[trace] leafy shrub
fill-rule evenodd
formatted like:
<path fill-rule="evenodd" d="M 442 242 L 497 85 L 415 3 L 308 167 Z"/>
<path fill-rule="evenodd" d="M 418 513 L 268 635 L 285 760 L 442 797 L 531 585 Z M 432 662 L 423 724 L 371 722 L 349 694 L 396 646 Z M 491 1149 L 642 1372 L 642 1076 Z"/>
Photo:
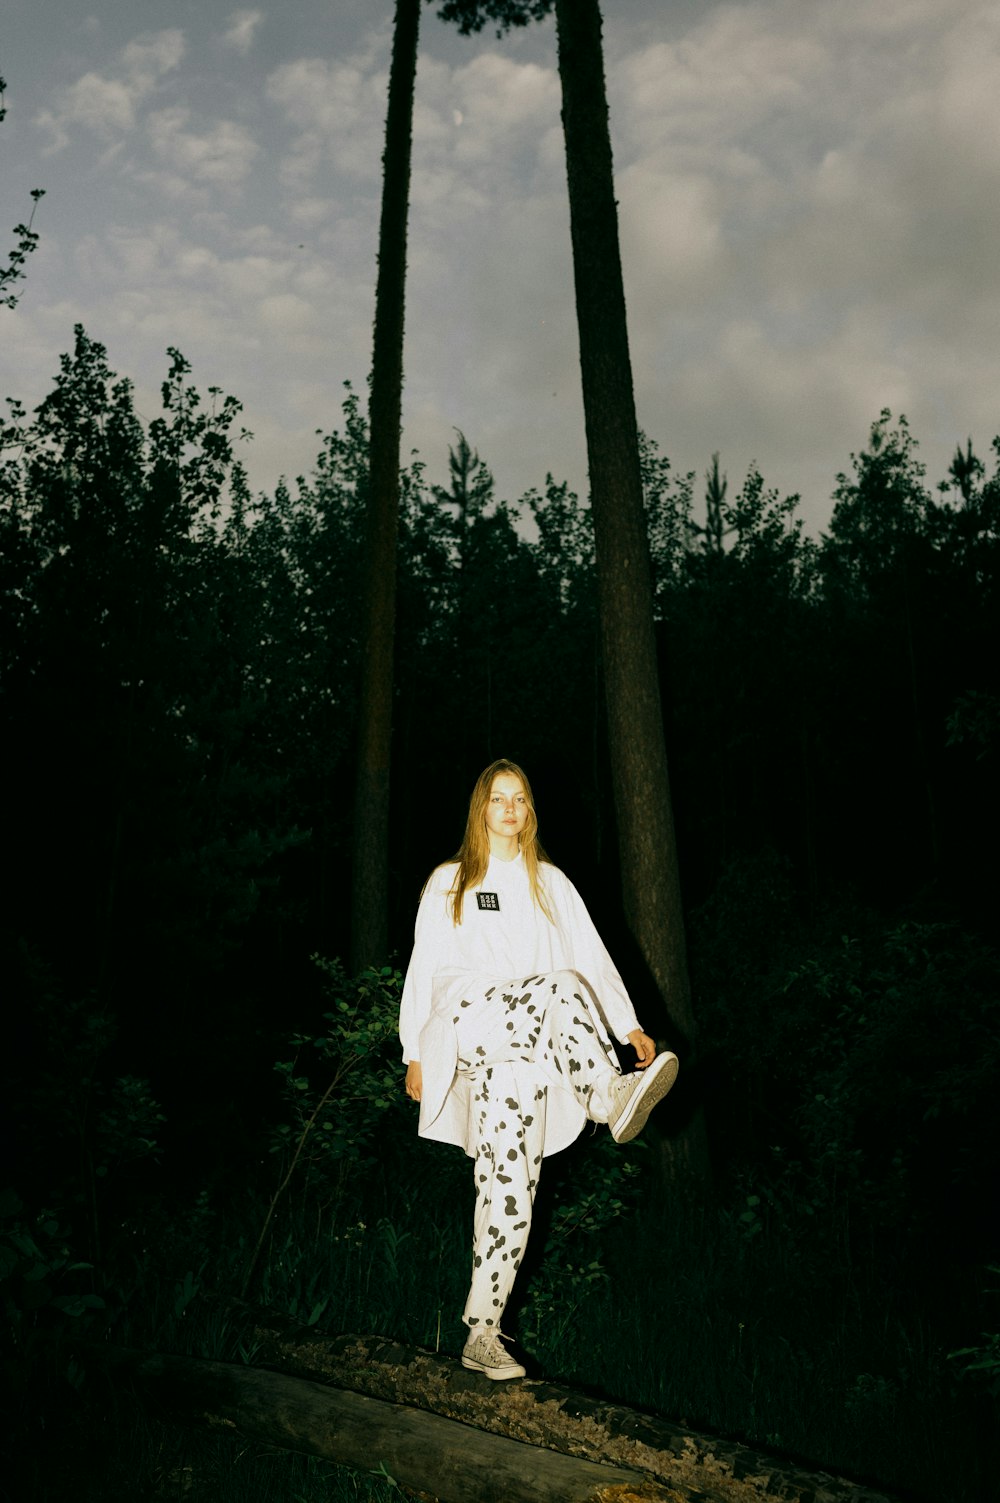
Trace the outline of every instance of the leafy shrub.
<path fill-rule="evenodd" d="M 743 1207 L 748 1231 L 759 1217 L 809 1218 L 843 1208 L 871 1228 L 940 1231 L 956 1245 L 964 1235 L 973 1249 L 988 1230 L 980 1185 L 1000 1161 L 1000 1145 L 993 1099 L 1000 1058 L 1000 957 L 981 940 L 948 923 L 896 922 L 851 907 L 830 910 L 808 935 L 800 932 L 778 864 L 772 857 L 736 863 L 696 920 L 694 945 L 703 1039 L 733 1077 L 751 1083 L 724 1125 L 730 1170 L 758 1200 Z"/>
<path fill-rule="evenodd" d="M 949 1360 L 957 1363 L 962 1373 L 985 1383 L 988 1391 L 995 1398 L 1000 1399 L 1000 1331 L 982 1332 L 978 1343 L 949 1352 Z M 987 1270 L 996 1280 L 1000 1279 L 1000 1265 L 992 1264 Z M 1000 1289 L 996 1283 L 984 1293 L 1000 1297 Z"/>
<path fill-rule="evenodd" d="M 43 1313 L 56 1312 L 57 1318 L 70 1317 L 76 1330 L 96 1312 L 104 1309 L 104 1299 L 85 1287 L 76 1275 L 90 1270 L 92 1265 L 73 1257 L 64 1229 L 50 1211 L 44 1211 L 34 1218 L 26 1217 L 24 1204 L 13 1190 L 0 1191 L 0 1297 L 15 1349 L 23 1353 L 30 1344 Z"/>
<path fill-rule="evenodd" d="M 247 1293 L 278 1203 L 296 1175 L 306 1193 L 317 1191 L 325 1198 L 343 1191 L 348 1175 L 376 1158 L 378 1130 L 389 1113 L 402 1110 L 397 1026 L 402 975 L 390 967 L 369 968 L 356 978 L 349 977 L 340 961 L 313 957 L 324 974 L 332 1008 L 322 1015 L 327 1027 L 321 1035 L 298 1033 L 292 1036 L 293 1058 L 276 1062 L 287 1116 L 275 1129 L 270 1150 L 284 1160 L 284 1173 L 272 1198 L 244 1278 L 243 1293 Z"/>
<path fill-rule="evenodd" d="M 325 1187 L 375 1155 L 377 1132 L 386 1114 L 401 1106 L 398 1025 L 401 974 L 389 967 L 370 969 L 351 979 L 339 961 L 314 958 L 325 976 L 331 1007 L 322 1017 L 327 1026 L 319 1036 L 297 1032 L 289 1041 L 296 1052 L 291 1059 L 276 1062 L 287 1116 L 276 1128 L 271 1152 L 294 1154 L 301 1175 L 310 1183 L 318 1178 Z"/>

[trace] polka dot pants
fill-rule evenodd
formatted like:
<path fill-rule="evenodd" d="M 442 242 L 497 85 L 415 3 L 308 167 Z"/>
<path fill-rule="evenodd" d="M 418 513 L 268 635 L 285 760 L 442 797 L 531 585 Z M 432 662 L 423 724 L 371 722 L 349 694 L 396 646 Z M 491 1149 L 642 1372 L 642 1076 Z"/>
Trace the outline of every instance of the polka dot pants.
<path fill-rule="evenodd" d="M 472 1118 L 476 1136 L 472 1282 L 463 1318 L 470 1329 L 498 1328 L 526 1245 L 541 1165 L 548 1093 L 551 1088 L 571 1089 L 593 1121 L 608 1119 L 604 1088 L 617 1071 L 608 1035 L 587 987 L 576 973 L 563 971 L 493 984 L 461 1001 L 455 1017 L 460 1069 L 470 1081 Z"/>

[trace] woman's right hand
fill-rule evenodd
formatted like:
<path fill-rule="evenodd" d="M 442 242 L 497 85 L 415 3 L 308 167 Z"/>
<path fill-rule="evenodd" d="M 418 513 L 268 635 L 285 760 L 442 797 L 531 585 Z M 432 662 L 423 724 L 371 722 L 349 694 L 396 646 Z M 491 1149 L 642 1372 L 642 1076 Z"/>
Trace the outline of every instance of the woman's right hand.
<path fill-rule="evenodd" d="M 422 1094 L 422 1070 L 420 1061 L 408 1061 L 405 1080 L 405 1087 L 407 1095 L 413 1100 L 419 1102 Z"/>

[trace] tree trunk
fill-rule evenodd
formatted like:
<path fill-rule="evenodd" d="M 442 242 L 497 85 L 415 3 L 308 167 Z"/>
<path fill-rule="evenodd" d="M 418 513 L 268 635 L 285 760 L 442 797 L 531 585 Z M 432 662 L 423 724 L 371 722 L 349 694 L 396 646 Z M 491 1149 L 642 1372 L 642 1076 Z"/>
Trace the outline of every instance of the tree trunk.
<path fill-rule="evenodd" d="M 421 0 L 396 0 L 395 25 L 387 111 L 370 404 L 370 475 L 368 505 L 366 569 L 361 640 L 362 661 L 353 834 L 351 957 L 354 972 L 385 961 L 388 943 L 388 849 L 400 443 L 407 226 L 413 107 Z"/>
<path fill-rule="evenodd" d="M 383 1463 L 396 1480 L 441 1500 L 567 1503 L 577 1499 L 717 1503 L 889 1503 L 887 1495 L 733 1442 L 697 1434 L 681 1426 L 553 1384 L 531 1380 L 497 1383 L 462 1368 L 456 1360 L 374 1336 L 323 1336 L 282 1316 L 233 1303 L 244 1339 L 253 1345 L 256 1360 L 280 1371 L 94 1347 L 87 1359 L 123 1374 L 176 1413 L 237 1428 L 248 1435 L 366 1470 Z"/>
<path fill-rule="evenodd" d="M 695 1033 L 659 685 L 651 578 L 619 244 L 598 0 L 555 0 L 582 380 L 596 553 L 609 744 L 618 830 L 625 916 L 675 1029 L 690 1042 Z M 694 1184 L 707 1181 L 708 1162 L 700 1113 L 665 1146 L 667 1175 Z"/>
<path fill-rule="evenodd" d="M 599 1503 L 684 1503 L 684 1496 L 637 1473 L 539 1449 L 428 1413 L 298 1378 L 256 1368 L 187 1357 L 119 1352 L 119 1370 L 124 1369 L 140 1393 L 179 1418 L 235 1430 L 254 1439 L 367 1472 L 382 1469 L 402 1485 L 440 1503 Z M 477 1380 L 485 1391 L 490 1382 L 480 1375 Z"/>

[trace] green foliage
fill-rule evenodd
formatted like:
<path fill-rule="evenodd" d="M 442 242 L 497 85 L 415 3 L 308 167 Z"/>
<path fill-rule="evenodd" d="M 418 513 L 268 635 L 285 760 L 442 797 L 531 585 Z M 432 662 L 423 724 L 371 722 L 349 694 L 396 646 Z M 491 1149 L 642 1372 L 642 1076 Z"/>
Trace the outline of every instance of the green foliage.
<path fill-rule="evenodd" d="M 495 24 L 498 38 L 512 28 L 522 27 L 545 18 L 554 9 L 554 0 L 447 0 L 438 6 L 437 14 L 443 21 L 455 23 L 462 35 L 476 34 L 488 23 Z"/>
<path fill-rule="evenodd" d="M 833 573 L 849 574 L 856 587 L 871 592 L 887 577 L 905 569 L 913 545 L 926 535 L 934 505 L 925 485 L 926 468 L 917 456 L 917 445 L 903 414 L 893 427 L 893 414 L 885 408 L 870 429 L 869 448 L 851 456 L 852 472 L 837 475 L 835 501 L 825 553 L 826 567 Z"/>
<path fill-rule="evenodd" d="M 74 1335 L 82 1332 L 105 1307 L 105 1301 L 92 1290 L 89 1279 L 78 1277 L 91 1271 L 91 1263 L 79 1260 L 73 1255 L 65 1229 L 49 1209 L 29 1218 L 20 1197 L 10 1188 L 0 1192 L 0 1293 L 6 1324 L 12 1336 L 14 1348 L 22 1358 L 50 1324 L 53 1315 L 70 1320 Z"/>
<path fill-rule="evenodd" d="M 644 500 L 654 587 L 654 604 L 656 619 L 661 622 L 669 616 L 674 597 L 686 571 L 697 527 L 693 520 L 693 495 L 694 475 L 673 476 L 670 462 L 652 439 L 640 431 L 639 441 Z"/>
<path fill-rule="evenodd" d="M 368 480 L 368 425 L 349 387 L 340 428 L 325 436 L 310 475 L 253 498 L 238 460 L 239 404 L 216 389 L 200 396 L 182 354 L 171 349 L 161 413 L 145 428 L 101 347 L 80 330 L 49 397 L 31 421 L 14 402 L 0 438 L 0 701 L 21 799 L 11 817 L 11 859 L 21 875 L 6 930 L 45 957 L 79 994 L 94 991 L 125 1021 L 143 1016 L 159 1050 L 208 1017 L 213 1049 L 249 1050 L 283 983 L 288 953 L 301 980 L 312 948 L 343 946 L 347 927 L 345 782 L 354 732 L 361 532 Z M 771 845 L 789 860 L 813 902 L 858 864 L 873 885 L 941 877 L 975 886 L 971 811 L 991 830 L 997 811 L 984 751 L 997 682 L 985 645 L 994 626 L 998 479 L 967 457 L 961 507 L 930 499 L 906 424 L 884 413 L 838 486 L 836 519 L 821 546 L 804 540 L 795 497 L 779 497 L 754 470 L 739 487 L 713 480 L 719 547 L 700 547 L 691 475 L 677 476 L 651 439 L 641 449 L 670 745 L 686 854 L 685 893 L 705 897 L 730 856 Z M 432 767 L 445 790 L 500 748 L 545 769 L 558 787 L 610 810 L 589 507 L 553 478 L 515 505 L 497 496 L 488 466 L 459 433 L 448 487 L 428 486 L 419 459 L 402 475 L 395 770 Z M 410 804 L 399 800 L 393 826 L 394 866 L 407 893 L 432 859 Z M 604 860 L 611 812 L 551 843 L 585 869 Z M 50 747 L 72 743 L 75 755 L 48 777 Z M 393 917 L 401 939 L 411 903 L 397 902 Z M 57 930 L 45 917 L 49 903 L 67 917 Z M 545 705 L 545 717 L 525 716 L 525 703 Z"/>
<path fill-rule="evenodd" d="M 983 1333 L 981 1342 L 976 1345 L 955 1350 L 948 1356 L 961 1364 L 963 1371 L 968 1374 L 981 1375 L 994 1397 L 1000 1397 L 1000 1332 Z"/>
<path fill-rule="evenodd" d="M 24 1330 L 44 1335 L 110 1319 L 137 1341 L 254 1360 L 218 1304 L 257 1258 L 260 1296 L 318 1329 L 345 1323 L 452 1350 L 468 1265 L 467 1168 L 459 1155 L 415 1141 L 395 1044 L 398 975 L 309 968 L 311 951 L 334 952 L 348 903 L 344 859 L 358 662 L 357 585 L 367 474 L 368 428 L 353 391 L 308 476 L 254 498 L 238 462 L 239 404 L 194 390 L 184 357 L 171 351 L 161 415 L 145 425 L 102 348 L 81 332 L 37 415 L 12 401 L 0 433 L 0 716 L 11 768 L 5 839 L 12 890 L 0 921 L 0 974 L 16 1005 L 1 1094 L 22 1162 L 15 1183 L 45 1188 L 0 1244 L 5 1294 Z M 720 1208 L 659 1223 L 640 1193 L 656 1169 L 597 1138 L 546 1168 L 537 1234 L 521 1277 L 522 1325 L 545 1372 L 571 1372 L 620 1396 L 847 1466 L 907 1474 L 907 1434 L 923 1445 L 926 1416 L 986 1401 L 996 1343 L 961 1264 L 993 1255 L 982 1184 L 996 1168 L 997 958 L 976 935 L 993 922 L 1000 444 L 983 464 L 968 445 L 940 488 L 929 489 L 906 423 L 884 413 L 839 483 L 829 537 L 804 540 L 794 497 L 779 497 L 753 469 L 739 486 L 713 477 L 713 548 L 700 545 L 693 485 L 647 440 L 642 459 L 664 689 L 692 930 L 709 1114 L 721 1184 Z M 500 750 L 543 769 L 544 836 L 558 859 L 584 871 L 599 903 L 615 890 L 589 508 L 554 478 L 515 505 L 498 496 L 488 466 L 459 434 L 447 487 L 430 487 L 416 458 L 402 477 L 396 789 L 432 782 L 435 803 L 400 796 L 393 825 L 397 934 L 407 934 L 419 879 L 460 825 L 469 770 Z M 185 1213 L 157 1202 L 161 1098 L 199 1180 Z M 278 1194 L 251 1188 L 267 1145 Z M 277 1039 L 293 1026 L 296 1039 L 273 1073 Z"/>
<path fill-rule="evenodd" d="M 553 1202 L 541 1258 L 532 1248 L 532 1272 L 520 1322 L 526 1335 L 553 1345 L 586 1315 L 595 1292 L 609 1280 L 601 1243 L 603 1235 L 624 1218 L 634 1215 L 642 1193 L 647 1145 L 639 1140 L 623 1149 L 606 1133 L 596 1134 L 552 1164 L 543 1179 L 544 1192 Z"/>
<path fill-rule="evenodd" d="M 802 1101 L 799 1118 L 806 1143 L 830 1197 L 847 1194 L 877 1219 L 894 1223 L 924 1220 L 916 1187 L 920 1181 L 945 1175 L 945 1187 L 975 1184 L 981 1175 L 983 1154 L 994 1151 L 990 1133 L 993 1087 L 1000 1061 L 999 960 L 985 946 L 945 925 L 909 923 L 887 928 L 866 944 L 846 939 L 826 964 L 807 963 L 791 971 L 784 988 L 793 1019 L 809 1014 L 814 1034 L 803 1050 L 812 1085 L 811 1098 Z"/>
<path fill-rule="evenodd" d="M 249 770 L 245 762 L 246 737 L 262 696 L 239 660 L 248 653 L 255 593 L 245 591 L 245 569 L 218 530 L 227 474 L 234 479 L 230 433 L 239 406 L 231 398 L 202 413 L 198 394 L 185 384 L 187 365 L 175 351 L 164 395 L 166 414 L 143 433 L 129 383 L 115 379 L 102 348 L 78 329 L 74 355 L 64 357 L 56 386 L 29 427 L 18 419 L 6 432 L 8 501 L 0 522 L 13 564 L 2 584 L 24 628 L 11 648 L 4 697 L 30 820 L 13 824 L 14 849 L 33 900 L 49 839 L 57 840 L 62 859 L 48 872 L 49 896 L 71 920 L 65 931 L 74 973 L 107 992 L 116 970 L 129 965 L 129 937 L 138 931 L 176 962 L 198 964 L 255 910 L 263 866 L 302 837 L 270 816 L 270 829 L 260 820 L 276 787 L 271 768 Z M 52 953 L 50 929 L 29 901 L 13 921 Z M 42 777 L 48 745 L 74 744 L 57 782 Z M 247 794 L 252 788 L 259 805 L 247 819 Z"/>
<path fill-rule="evenodd" d="M 1000 1398 L 1000 1331 L 982 1332 L 978 1343 L 957 1349 L 949 1353 L 949 1360 L 955 1362 L 963 1373 L 983 1383 L 994 1398 Z M 994 1319 L 995 1315 L 995 1301 L 1000 1295 L 996 1280 L 1000 1278 L 1000 1265 L 991 1264 L 986 1271 L 994 1276 L 994 1284 L 986 1292 L 994 1301 Z"/>
<path fill-rule="evenodd" d="M 33 229 L 35 211 L 40 198 L 44 196 L 45 190 L 35 189 L 29 193 L 33 203 L 31 214 L 27 222 L 16 225 L 14 229 L 15 246 L 8 254 L 6 266 L 0 264 L 0 307 L 15 308 L 21 294 L 10 289 L 24 277 L 27 258 L 36 250 L 40 236 Z M 0 124 L 5 119 L 7 111 L 4 102 L 6 83 L 0 76 Z"/>
<path fill-rule="evenodd" d="M 151 1092 L 148 1081 L 132 1076 L 123 1076 L 115 1080 L 98 1112 L 96 1132 L 98 1151 L 95 1173 L 100 1178 L 106 1177 L 116 1168 L 156 1154 L 158 1148 L 157 1135 L 159 1129 L 166 1120 Z"/>
<path fill-rule="evenodd" d="M 369 968 L 356 978 L 349 977 L 339 961 L 313 957 L 323 972 L 332 1009 L 323 1015 L 328 1026 L 322 1035 L 297 1034 L 289 1041 L 296 1052 L 292 1059 L 277 1062 L 275 1068 L 282 1082 L 286 1116 L 274 1130 L 271 1152 L 282 1156 L 283 1175 L 273 1195 L 244 1275 L 242 1291 L 245 1296 L 251 1284 L 278 1204 L 296 1177 L 305 1195 L 328 1200 L 332 1193 L 342 1194 L 349 1174 L 375 1160 L 377 1131 L 388 1114 L 401 1108 L 398 1026 L 401 974 L 390 967 Z"/>
<path fill-rule="evenodd" d="M 319 1036 L 297 1033 L 289 1041 L 296 1054 L 274 1066 L 282 1081 L 285 1116 L 274 1132 L 271 1152 L 284 1155 L 291 1147 L 296 1154 L 301 1179 L 311 1186 L 321 1185 L 325 1192 L 349 1171 L 371 1162 L 377 1152 L 378 1133 L 388 1112 L 402 1111 L 398 1038 L 399 997 L 403 976 L 391 967 L 369 968 L 356 978 L 349 977 L 340 961 L 313 957 L 322 972 L 330 1009 L 322 1015 L 326 1027 Z"/>
<path fill-rule="evenodd" d="M 88 1425 L 85 1404 L 79 1404 L 71 1429 L 62 1431 L 68 1447 L 62 1454 L 53 1454 L 55 1447 L 40 1446 L 34 1460 L 34 1473 L 7 1480 L 22 1485 L 18 1497 L 73 1496 L 77 1503 L 101 1503 L 133 1497 L 154 1498 L 160 1503 L 399 1503 L 402 1493 L 380 1465 L 361 1473 L 308 1455 L 294 1453 L 218 1428 L 184 1426 L 150 1414 L 128 1395 L 117 1395 L 99 1423 Z"/>
<path fill-rule="evenodd" d="M 969 746 L 975 749 L 976 761 L 983 761 L 992 753 L 1000 734 L 1000 696 L 985 691 L 970 690 L 959 695 L 946 721 L 948 746 Z"/>
<path fill-rule="evenodd" d="M 813 1240 L 819 1220 L 850 1222 L 857 1237 L 920 1230 L 925 1239 L 980 1238 L 986 1230 L 976 1186 L 998 1153 L 992 1098 L 1000 1057 L 1000 960 L 989 945 L 947 923 L 886 922 L 858 911 L 830 914 L 824 933 L 801 933 L 786 875 L 774 862 L 737 863 L 695 926 L 694 951 L 704 1025 L 734 1075 L 758 1083 L 725 1129 L 741 1138 L 738 1158 L 751 1168 L 740 1225 L 747 1236 L 771 1221 L 797 1228 L 802 1236 Z M 928 1183 L 936 1188 L 932 1200 L 921 1192 Z M 941 1203 L 951 1208 L 942 1226 Z"/>
<path fill-rule="evenodd" d="M 13 1111 L 14 1129 L 12 1136 L 20 1161 L 20 1187 L 44 1185 L 43 1195 L 69 1229 L 64 1233 L 86 1248 L 101 1280 L 105 1226 L 111 1206 L 115 1204 L 136 1165 L 156 1158 L 165 1117 L 146 1078 L 116 1072 L 115 1048 L 119 1032 L 116 1021 L 94 996 L 68 998 L 50 971 L 28 955 L 24 967 L 31 984 L 28 994 L 37 1033 L 35 1067 L 7 1084 L 7 1107 Z"/>
<path fill-rule="evenodd" d="M 985 467 L 973 451 L 972 440 L 969 436 L 965 452 L 959 444 L 949 470 L 949 478 L 958 490 L 966 506 L 972 503 L 977 484 L 985 475 Z M 947 489 L 948 482 L 943 480 L 939 489 Z"/>
<path fill-rule="evenodd" d="M 725 510 L 726 497 L 728 489 L 728 477 L 720 474 L 719 455 L 717 451 L 712 457 L 712 469 L 706 473 L 705 501 L 706 505 L 706 520 L 704 526 L 696 526 L 695 530 L 700 537 L 703 550 L 708 554 L 722 555 L 725 551 L 726 538 L 734 531 L 733 525 L 727 525 Z"/>

